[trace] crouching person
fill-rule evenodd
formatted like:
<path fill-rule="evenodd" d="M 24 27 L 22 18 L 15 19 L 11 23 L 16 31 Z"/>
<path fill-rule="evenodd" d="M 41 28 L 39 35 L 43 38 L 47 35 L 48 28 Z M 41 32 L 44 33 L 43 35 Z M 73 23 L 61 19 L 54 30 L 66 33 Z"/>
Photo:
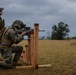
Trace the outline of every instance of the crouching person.
<path fill-rule="evenodd" d="M 13 44 L 17 44 L 23 40 L 23 36 L 27 33 L 23 32 L 20 31 L 25 27 L 25 26 L 22 21 L 18 20 L 15 20 L 12 25 L 11 27 L 5 27 L 5 29 L 2 36 L 0 46 L 1 54 L 4 59 L 1 63 L 0 61 L 0 68 L 6 69 L 10 69 L 13 68 L 14 65 L 16 65 L 20 57 L 23 50 L 23 47 L 21 46 L 13 46 Z M 12 57 L 12 53 L 15 53 L 14 57 Z"/>

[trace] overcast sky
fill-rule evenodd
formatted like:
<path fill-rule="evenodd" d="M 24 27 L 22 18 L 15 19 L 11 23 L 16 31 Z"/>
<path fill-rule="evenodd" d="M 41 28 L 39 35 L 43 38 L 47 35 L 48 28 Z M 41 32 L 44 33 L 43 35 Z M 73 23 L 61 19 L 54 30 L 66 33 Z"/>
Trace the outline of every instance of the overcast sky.
<path fill-rule="evenodd" d="M 69 27 L 70 31 L 69 36 L 73 37 L 71 36 L 76 36 L 76 0 L 0 0 L 0 7 L 4 7 L 3 14 L 2 18 L 6 20 L 5 21 L 6 26 L 10 26 L 14 20 L 22 20 L 26 25 L 31 27 L 33 28 L 34 23 L 39 23 L 40 27 L 40 29 L 44 29 L 46 31 L 41 33 L 40 32 L 40 36 L 46 36 L 48 32 L 51 32 L 52 31 L 52 27 L 55 23 L 56 25 L 60 22 L 63 22 L 69 25 Z"/>

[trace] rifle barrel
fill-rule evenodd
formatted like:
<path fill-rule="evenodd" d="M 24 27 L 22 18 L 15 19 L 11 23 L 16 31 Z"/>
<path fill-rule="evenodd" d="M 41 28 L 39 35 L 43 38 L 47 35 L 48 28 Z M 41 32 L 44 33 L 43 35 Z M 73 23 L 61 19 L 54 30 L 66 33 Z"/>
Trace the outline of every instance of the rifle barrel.
<path fill-rule="evenodd" d="M 45 32 L 45 30 L 39 30 L 39 32 Z"/>

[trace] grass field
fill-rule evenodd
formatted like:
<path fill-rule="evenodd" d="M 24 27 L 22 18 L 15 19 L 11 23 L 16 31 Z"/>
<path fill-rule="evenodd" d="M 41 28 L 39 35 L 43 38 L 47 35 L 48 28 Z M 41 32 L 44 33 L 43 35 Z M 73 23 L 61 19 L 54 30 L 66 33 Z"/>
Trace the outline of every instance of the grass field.
<path fill-rule="evenodd" d="M 76 40 L 65 40 L 61 41 L 57 40 L 39 40 L 39 51 L 38 55 L 39 55 L 38 61 L 39 59 L 39 64 L 50 64 L 53 66 L 45 68 L 33 69 L 12 69 L 8 70 L 10 69 L 4 70 L 0 70 L 0 75 L 76 75 Z M 26 41 L 22 41 L 19 45 L 22 45 L 24 47 L 26 43 Z"/>

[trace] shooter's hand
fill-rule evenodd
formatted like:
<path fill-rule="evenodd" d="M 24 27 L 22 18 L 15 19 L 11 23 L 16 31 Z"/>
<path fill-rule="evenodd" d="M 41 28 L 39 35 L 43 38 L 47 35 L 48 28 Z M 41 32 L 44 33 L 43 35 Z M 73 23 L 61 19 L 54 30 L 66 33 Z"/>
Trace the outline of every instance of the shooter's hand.
<path fill-rule="evenodd" d="M 21 35 L 24 36 L 26 35 L 26 32 L 22 32 Z"/>

